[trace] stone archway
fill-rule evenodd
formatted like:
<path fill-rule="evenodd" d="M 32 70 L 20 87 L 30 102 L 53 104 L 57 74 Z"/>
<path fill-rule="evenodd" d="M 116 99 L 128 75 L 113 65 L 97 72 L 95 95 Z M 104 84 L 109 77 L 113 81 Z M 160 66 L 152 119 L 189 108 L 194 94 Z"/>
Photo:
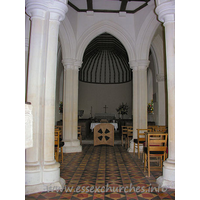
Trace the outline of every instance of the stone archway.
<path fill-rule="evenodd" d="M 127 51 L 128 57 L 129 57 L 129 61 L 131 60 L 135 60 L 136 58 L 135 48 L 135 44 L 130 35 L 122 27 L 115 23 L 108 20 L 105 20 L 95 24 L 88 29 L 79 39 L 77 42 L 77 52 L 76 59 L 78 60 L 82 60 L 84 52 L 89 43 L 96 37 L 101 34 L 105 32 L 110 34 L 117 38 L 123 45 Z"/>

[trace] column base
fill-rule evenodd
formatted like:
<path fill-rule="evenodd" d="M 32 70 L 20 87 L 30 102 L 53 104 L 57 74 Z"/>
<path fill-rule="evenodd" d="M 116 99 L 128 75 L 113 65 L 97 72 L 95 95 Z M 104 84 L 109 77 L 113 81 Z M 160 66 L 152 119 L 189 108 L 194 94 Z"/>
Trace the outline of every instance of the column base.
<path fill-rule="evenodd" d="M 134 152 L 134 143 L 132 139 L 130 142 L 130 147 L 126 150 L 129 152 Z M 139 148 L 141 154 L 143 151 L 143 146 L 140 145 Z M 139 152 L 138 151 L 137 147 L 136 145 L 135 153 Z"/>
<path fill-rule="evenodd" d="M 80 141 L 77 139 L 73 140 L 68 140 L 64 141 L 65 143 L 63 147 L 63 152 L 66 153 L 71 153 L 82 152 L 82 146 L 80 145 Z"/>
<path fill-rule="evenodd" d="M 133 152 L 134 144 L 132 139 L 130 142 L 130 145 L 128 149 L 126 150 L 129 152 Z"/>
<path fill-rule="evenodd" d="M 65 185 L 65 180 L 60 177 L 60 163 L 59 163 L 54 160 L 50 162 L 44 162 L 44 166 L 42 167 L 40 164 L 34 165 L 34 163 L 26 163 L 25 172 L 25 194 L 37 193 L 38 192 L 48 191 L 50 190 L 49 187 L 53 187 L 55 188 L 51 190 L 56 190 L 57 188 L 62 189 Z"/>
<path fill-rule="evenodd" d="M 64 189 L 65 185 L 65 180 L 62 178 L 60 178 L 60 180 L 56 182 L 52 183 L 43 183 L 35 185 L 26 185 L 25 188 L 25 193 L 26 195 L 34 193 L 43 192 L 47 192 L 56 191 L 54 190 L 58 191 L 62 191 Z"/>
<path fill-rule="evenodd" d="M 175 189 L 175 160 L 166 159 L 168 160 L 164 161 L 163 166 L 164 164 L 163 169 L 163 176 L 158 177 L 157 181 L 156 181 L 159 186 L 159 187 L 171 189 Z"/>

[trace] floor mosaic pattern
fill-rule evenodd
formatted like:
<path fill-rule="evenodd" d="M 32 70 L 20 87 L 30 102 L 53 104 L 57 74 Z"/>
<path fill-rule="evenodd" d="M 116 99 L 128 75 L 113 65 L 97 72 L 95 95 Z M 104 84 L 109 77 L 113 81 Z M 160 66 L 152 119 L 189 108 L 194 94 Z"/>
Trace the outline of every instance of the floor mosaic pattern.
<path fill-rule="evenodd" d="M 136 199 L 140 200 L 147 199 L 151 199 L 155 200 L 162 199 L 175 199 L 175 190 L 169 189 L 168 190 L 159 188 L 156 182 L 156 178 L 163 174 L 161 171 L 152 171 L 150 177 L 146 177 L 147 173 L 143 169 L 143 164 L 141 160 L 137 159 L 137 156 L 133 156 L 133 153 L 128 153 L 126 149 L 120 145 L 115 145 L 114 147 L 108 146 L 103 146 L 83 145 L 83 149 L 82 153 L 76 153 L 64 154 L 64 161 L 60 168 L 61 173 L 61 177 L 65 179 L 66 183 L 65 187 L 63 190 L 44 192 L 34 194 L 26 195 L 25 199 L 29 200 L 36 199 L 60 199 L 83 200 L 90 200 L 94 199 L 99 200 L 123 200 L 127 199 L 129 200 Z"/>

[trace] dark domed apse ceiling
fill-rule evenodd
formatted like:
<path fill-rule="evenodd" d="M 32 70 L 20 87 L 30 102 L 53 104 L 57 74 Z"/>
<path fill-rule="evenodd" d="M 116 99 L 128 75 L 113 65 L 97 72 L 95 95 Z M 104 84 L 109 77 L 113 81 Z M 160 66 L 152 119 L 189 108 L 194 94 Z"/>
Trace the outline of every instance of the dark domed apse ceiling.
<path fill-rule="evenodd" d="M 126 50 L 122 44 L 118 39 L 111 35 L 107 33 L 103 33 L 91 41 L 87 47 L 84 54 L 83 59 L 83 63 L 79 73 L 79 80 L 85 82 L 91 83 L 108 84 L 124 83 L 132 80 L 132 71 L 129 65 L 128 56 Z"/>

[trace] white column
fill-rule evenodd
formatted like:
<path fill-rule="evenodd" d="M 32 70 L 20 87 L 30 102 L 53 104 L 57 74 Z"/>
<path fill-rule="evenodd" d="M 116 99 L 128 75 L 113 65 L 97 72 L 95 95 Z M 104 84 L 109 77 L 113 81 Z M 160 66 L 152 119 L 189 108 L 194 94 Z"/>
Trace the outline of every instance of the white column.
<path fill-rule="evenodd" d="M 138 108 L 139 106 L 138 115 L 138 127 L 141 129 L 146 129 L 147 127 L 147 69 L 149 65 L 149 61 L 147 60 L 139 60 L 138 63 Z"/>
<path fill-rule="evenodd" d="M 63 60 L 64 70 L 64 86 L 63 107 L 63 139 L 65 144 L 62 150 L 66 153 L 77 152 L 81 152 L 82 150 L 82 145 L 81 147 L 80 142 L 77 138 L 78 115 L 78 71 L 81 64 L 81 62 L 76 61 L 73 59 L 65 59 L 67 60 Z"/>
<path fill-rule="evenodd" d="M 29 43 L 30 27 L 30 20 L 28 16 L 26 14 L 25 17 L 25 102 L 27 99 L 26 100 L 27 95 L 26 92 L 27 88 L 28 74 L 28 57 L 29 47 Z"/>
<path fill-rule="evenodd" d="M 175 1 L 173 0 L 161 0 L 163 1 L 158 0 L 156 1 L 157 5 L 156 12 L 158 15 L 158 19 L 162 22 L 164 22 L 165 32 L 166 53 L 167 75 L 168 100 L 168 159 L 164 162 L 163 171 L 163 176 L 162 176 L 157 179 L 157 183 L 162 187 L 169 188 L 175 188 Z"/>
<path fill-rule="evenodd" d="M 133 115 L 133 138 L 130 142 L 130 149 L 129 147 L 128 152 L 133 152 L 133 149 L 134 145 L 133 140 L 137 138 L 138 119 L 138 105 L 137 107 L 138 101 L 137 103 L 138 99 L 138 94 L 137 90 L 138 82 L 137 75 L 138 77 L 137 68 L 137 62 L 133 61 L 131 61 L 129 62 L 130 66 L 131 70 L 132 68 L 133 78 L 133 97 L 132 101 Z"/>
<path fill-rule="evenodd" d="M 166 91 L 167 93 L 165 85 L 166 84 L 165 81 L 166 78 L 165 78 L 164 74 L 157 74 L 156 77 L 156 81 L 158 84 L 158 91 L 156 99 L 158 100 L 154 103 L 154 110 L 157 109 L 158 113 L 157 111 L 156 124 L 159 125 L 166 125 L 168 124 L 166 120 L 167 120 L 166 105 Z"/>
<path fill-rule="evenodd" d="M 48 190 L 48 186 L 52 186 L 63 187 L 65 183 L 64 179 L 60 179 L 60 164 L 55 161 L 54 156 L 54 132 L 55 100 L 55 88 L 56 62 L 59 22 L 65 18 L 65 14 L 67 11 L 66 1 L 57 1 L 27 0 L 26 3 L 26 11 L 31 17 L 32 24 L 31 31 L 29 62 L 27 101 L 31 102 L 33 109 L 33 147 L 26 150 L 26 163 L 25 174 L 26 194 L 44 191 Z"/>
<path fill-rule="evenodd" d="M 137 129 L 140 128 L 144 128 L 144 130 L 147 126 L 147 68 L 149 64 L 149 61 L 147 60 L 141 60 L 137 61 L 131 61 L 129 64 L 133 71 L 133 138 L 130 142 L 130 147 L 128 150 L 128 152 L 133 152 L 133 148 L 134 144 L 133 145 L 133 140 L 137 138 Z"/>

